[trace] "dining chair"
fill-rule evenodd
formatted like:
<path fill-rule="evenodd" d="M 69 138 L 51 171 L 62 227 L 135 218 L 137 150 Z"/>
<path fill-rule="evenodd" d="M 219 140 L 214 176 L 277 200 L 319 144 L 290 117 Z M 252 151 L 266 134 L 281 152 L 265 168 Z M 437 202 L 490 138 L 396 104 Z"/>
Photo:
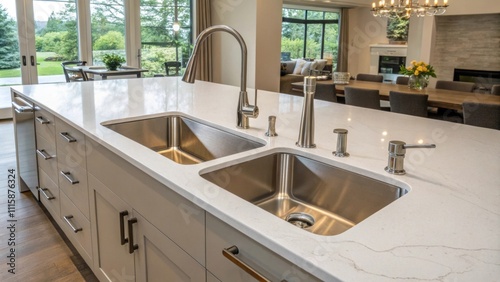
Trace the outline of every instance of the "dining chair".
<path fill-rule="evenodd" d="M 409 77 L 407 76 L 398 76 L 395 83 L 398 85 L 408 85 L 409 79 Z"/>
<path fill-rule="evenodd" d="M 464 92 L 472 92 L 475 86 L 475 83 L 471 82 L 451 81 L 437 80 L 435 88 L 438 89 L 442 89 L 459 91 Z"/>
<path fill-rule="evenodd" d="M 389 94 L 390 108 L 391 112 L 399 113 L 404 114 L 423 117 L 427 117 L 428 115 L 427 100 L 428 102 L 428 95 L 424 94 L 419 94 L 409 93 L 394 91 L 390 91 Z"/>
<path fill-rule="evenodd" d="M 66 82 L 71 82 L 69 75 L 67 71 L 67 68 L 69 68 L 72 66 L 85 66 L 87 62 L 85 61 L 64 61 L 61 63 L 62 69 L 63 67 L 63 72 L 65 76 Z"/>
<path fill-rule="evenodd" d="M 498 85 L 493 85 L 491 89 L 491 94 L 496 95 L 500 95 L 500 84 L 496 84 Z"/>
<path fill-rule="evenodd" d="M 350 105 L 381 110 L 380 103 L 380 99 L 379 90 L 367 89 L 358 88 L 352 87 L 344 87 L 345 100 L 345 104 Z"/>
<path fill-rule="evenodd" d="M 179 76 L 180 74 L 181 63 L 177 61 L 168 61 L 164 63 L 167 77 L 168 76 Z"/>
<path fill-rule="evenodd" d="M 65 66 L 63 66 L 64 71 L 67 83 L 68 82 L 72 82 L 87 81 L 89 80 L 86 74 L 82 69 L 78 68 L 73 68 Z"/>
<path fill-rule="evenodd" d="M 482 127 L 500 130 L 500 105 L 489 104 L 469 102 L 464 102 L 462 105 L 463 108 L 464 124 Z"/>
<path fill-rule="evenodd" d="M 337 102 L 337 97 L 336 93 L 335 84 L 321 84 L 317 83 L 316 86 L 315 99 L 317 99 L 332 102 Z"/>
<path fill-rule="evenodd" d="M 360 73 L 356 75 L 356 80 L 363 81 L 379 82 L 383 82 L 383 77 L 382 75 L 368 74 Z"/>

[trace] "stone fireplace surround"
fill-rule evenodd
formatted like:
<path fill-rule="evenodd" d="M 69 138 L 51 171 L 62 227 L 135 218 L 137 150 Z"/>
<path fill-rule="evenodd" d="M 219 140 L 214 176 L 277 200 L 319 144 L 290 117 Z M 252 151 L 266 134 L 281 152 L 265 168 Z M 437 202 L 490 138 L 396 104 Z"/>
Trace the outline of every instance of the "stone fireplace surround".
<path fill-rule="evenodd" d="M 467 15 L 445 16 L 435 17 L 436 25 L 435 38 L 431 54 L 430 63 L 434 66 L 439 80 L 454 80 L 455 73 L 455 69 L 462 69 L 472 71 L 477 71 L 474 76 L 484 77 L 490 74 L 500 74 L 500 14 L 484 14 L 482 15 Z M 483 87 L 486 85 L 478 85 L 478 87 Z"/>

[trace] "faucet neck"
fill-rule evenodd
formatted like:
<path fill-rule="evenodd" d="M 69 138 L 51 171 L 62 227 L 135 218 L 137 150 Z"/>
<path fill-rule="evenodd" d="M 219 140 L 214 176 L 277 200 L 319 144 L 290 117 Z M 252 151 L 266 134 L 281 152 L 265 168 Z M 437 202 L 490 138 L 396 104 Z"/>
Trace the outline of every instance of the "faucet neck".
<path fill-rule="evenodd" d="M 187 64 L 186 70 L 182 79 L 182 80 L 186 82 L 193 83 L 195 79 L 196 69 L 196 64 L 198 57 L 200 47 L 205 40 L 211 35 L 216 32 L 225 32 L 231 34 L 238 42 L 240 46 L 241 50 L 241 70 L 240 93 L 244 92 L 246 96 L 247 67 L 247 47 L 245 42 L 241 35 L 234 29 L 228 26 L 224 25 L 214 25 L 204 30 L 198 35 L 194 45 L 192 54 Z"/>

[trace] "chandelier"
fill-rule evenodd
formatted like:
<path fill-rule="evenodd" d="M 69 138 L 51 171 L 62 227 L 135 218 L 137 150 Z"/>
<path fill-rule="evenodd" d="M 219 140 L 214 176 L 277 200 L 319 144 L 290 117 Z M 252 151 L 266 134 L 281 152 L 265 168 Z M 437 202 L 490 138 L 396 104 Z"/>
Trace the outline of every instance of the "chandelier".
<path fill-rule="evenodd" d="M 433 4 L 429 4 L 429 0 L 425 0 L 425 4 L 420 4 L 418 0 L 390 0 L 390 4 L 388 0 L 380 0 L 377 5 L 374 1 L 372 4 L 372 14 L 377 17 L 385 17 L 389 18 L 406 17 L 408 18 L 413 15 L 420 17 L 438 15 L 444 14 L 448 5 L 448 0 L 443 0 L 441 5 L 438 0 L 434 0 Z"/>

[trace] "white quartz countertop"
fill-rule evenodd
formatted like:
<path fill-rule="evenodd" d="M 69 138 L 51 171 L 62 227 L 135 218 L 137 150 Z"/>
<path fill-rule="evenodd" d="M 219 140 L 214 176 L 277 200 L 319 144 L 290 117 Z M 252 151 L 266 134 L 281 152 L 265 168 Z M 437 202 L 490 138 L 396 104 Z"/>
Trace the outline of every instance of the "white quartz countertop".
<path fill-rule="evenodd" d="M 13 87 L 13 89 L 77 128 L 178 193 L 270 249 L 323 280 L 372 281 L 400 280 L 415 281 L 498 281 L 500 274 L 500 131 L 330 103 L 315 100 L 315 138 L 317 149 L 303 149 L 296 147 L 302 104 L 302 97 L 258 91 L 259 118 L 250 120 L 250 129 L 236 129 L 236 109 L 239 87 L 197 81 L 194 85 L 181 82 L 179 78 L 162 77 Z M 277 150 L 293 150 L 336 166 L 404 187 L 409 190 L 407 194 L 342 234 L 334 236 L 321 236 L 299 229 L 211 183 L 199 176 L 200 172 L 227 163 Z M 101 123 L 113 120 L 129 119 L 146 115 L 163 115 L 167 113 L 180 113 L 209 123 L 243 136 L 264 141 L 264 147 L 195 165 L 180 165 L 104 127 Z M 437 149 L 408 149 L 405 161 L 406 175 L 397 176 L 386 173 L 388 140 L 401 140 L 409 143 L 436 143 Z M 332 133 L 334 128 L 348 129 L 348 158 L 335 158 L 331 152 L 335 150 L 337 135 Z M 268 115 L 277 115 L 276 129 L 279 137 L 266 137 Z M 253 89 L 249 89 L 250 101 L 253 101 Z"/>

